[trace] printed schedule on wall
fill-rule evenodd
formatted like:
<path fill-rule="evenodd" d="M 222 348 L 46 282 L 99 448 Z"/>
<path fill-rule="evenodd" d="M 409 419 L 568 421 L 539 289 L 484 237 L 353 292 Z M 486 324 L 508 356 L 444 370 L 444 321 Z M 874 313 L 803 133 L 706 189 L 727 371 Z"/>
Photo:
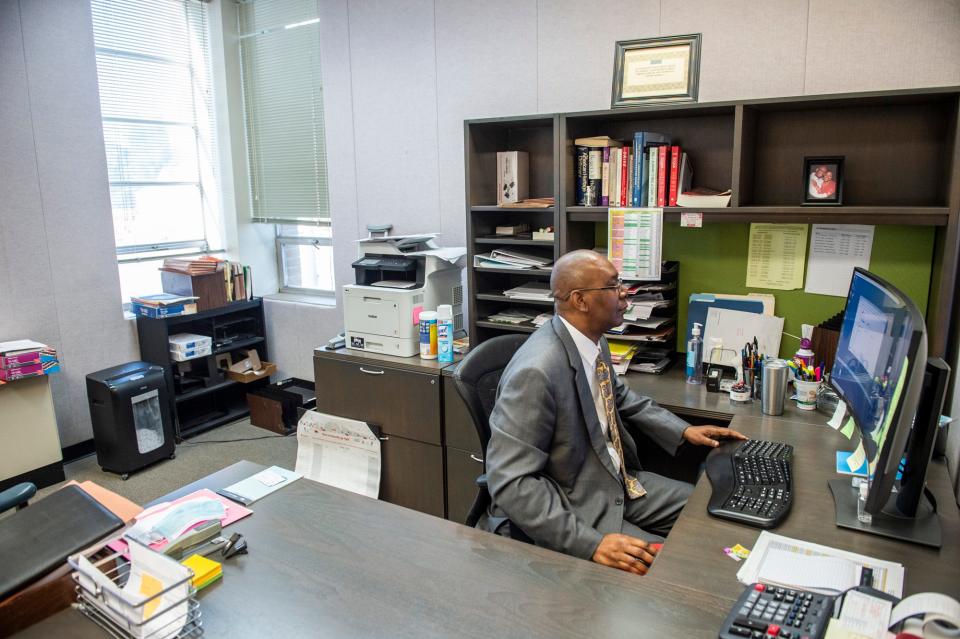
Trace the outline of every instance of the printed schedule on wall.
<path fill-rule="evenodd" d="M 661 208 L 610 208 L 608 215 L 608 259 L 614 264 L 623 280 L 659 280 L 661 276 L 662 226 L 663 213 Z"/>

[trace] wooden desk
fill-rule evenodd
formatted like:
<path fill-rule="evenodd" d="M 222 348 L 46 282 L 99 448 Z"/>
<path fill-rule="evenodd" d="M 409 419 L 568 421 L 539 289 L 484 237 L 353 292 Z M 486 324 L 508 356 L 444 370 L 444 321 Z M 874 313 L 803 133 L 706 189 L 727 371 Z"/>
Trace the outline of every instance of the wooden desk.
<path fill-rule="evenodd" d="M 702 478 L 647 578 L 640 577 L 468 528 L 458 524 L 302 479 L 252 505 L 254 515 L 231 528 L 246 535 L 251 553 L 225 562 L 223 580 L 200 594 L 206 637 L 482 637 L 539 637 L 714 636 L 742 586 L 734 578 L 740 565 L 724 555 L 721 548 L 737 543 L 752 547 L 759 530 L 709 517 L 705 512 L 711 486 Z M 833 474 L 833 451 L 847 441 L 833 430 L 816 424 L 823 416 L 785 414 L 782 418 L 759 417 L 749 407 L 714 411 L 733 415 L 732 426 L 751 436 L 785 441 L 796 447 L 796 493 L 792 513 L 776 532 L 900 562 L 907 566 L 905 594 L 932 589 L 960 597 L 960 522 L 949 493 L 944 464 L 933 464 L 929 482 L 941 505 L 945 545 L 940 552 L 836 528 L 826 479 Z M 21 637 L 100 637 L 101 630 L 69 609 L 25 631 Z M 629 380 L 665 402 L 694 409 L 715 401 L 684 388 L 670 388 L 670 378 L 643 377 Z M 724 399 L 711 405 L 721 409 Z"/>
<path fill-rule="evenodd" d="M 786 402 L 783 416 L 763 416 L 758 402 L 743 405 L 730 403 L 727 395 L 706 392 L 704 387 L 684 384 L 682 370 L 675 370 L 663 376 L 631 375 L 626 379 L 633 389 L 648 395 L 677 412 L 706 417 L 716 415 L 731 419 L 729 426 L 753 438 L 782 441 L 794 446 L 794 503 L 786 520 L 772 532 L 904 564 L 906 568 L 904 594 L 934 590 L 960 599 L 960 517 L 953 496 L 945 462 L 933 461 L 926 479 L 939 505 L 944 545 L 939 551 L 834 526 L 834 503 L 826 481 L 835 478 L 835 450 L 850 450 L 854 447 L 844 436 L 825 425 L 828 417 L 815 411 L 801 411 L 791 402 Z M 760 530 L 707 516 L 706 509 L 712 490 L 708 478 L 702 477 L 648 576 L 734 600 L 743 589 L 734 577 L 741 564 L 730 560 L 721 550 L 738 543 L 752 549 Z"/>

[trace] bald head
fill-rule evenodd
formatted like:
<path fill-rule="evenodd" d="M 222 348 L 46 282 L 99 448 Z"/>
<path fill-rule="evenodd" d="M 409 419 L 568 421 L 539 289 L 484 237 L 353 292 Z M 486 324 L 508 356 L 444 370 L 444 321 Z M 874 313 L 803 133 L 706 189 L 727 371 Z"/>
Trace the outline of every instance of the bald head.
<path fill-rule="evenodd" d="M 587 249 L 581 249 L 565 254 L 556 261 L 551 276 L 550 285 L 555 297 L 559 300 L 568 296 L 572 290 L 604 284 L 600 281 L 608 276 L 607 271 L 613 267 L 608 260 L 594 251 Z"/>

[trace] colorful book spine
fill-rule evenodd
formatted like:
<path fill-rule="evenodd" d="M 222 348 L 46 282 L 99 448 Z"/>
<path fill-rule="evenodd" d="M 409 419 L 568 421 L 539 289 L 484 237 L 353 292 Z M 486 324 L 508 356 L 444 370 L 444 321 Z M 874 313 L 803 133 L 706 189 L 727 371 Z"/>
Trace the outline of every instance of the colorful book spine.
<path fill-rule="evenodd" d="M 611 148 L 609 174 L 610 172 L 609 199 L 609 206 L 618 207 L 620 204 L 619 196 L 620 192 L 620 165 L 621 167 L 620 156 L 623 149 L 615 147 Z"/>
<path fill-rule="evenodd" d="M 586 206 L 585 201 L 588 183 L 588 174 L 589 148 L 584 146 L 575 146 L 575 153 L 576 179 L 575 186 L 576 204 L 579 206 Z"/>
<path fill-rule="evenodd" d="M 679 182 L 679 174 L 681 151 L 680 146 L 675 145 L 670 147 L 671 155 L 670 168 L 669 191 L 668 206 L 674 207 L 677 206 L 677 198 Z"/>
<path fill-rule="evenodd" d="M 648 197 L 646 205 L 649 207 L 655 207 L 657 199 L 656 176 L 658 175 L 657 168 L 659 155 L 656 147 L 650 147 L 648 150 L 648 159 L 649 163 L 648 170 Z"/>
<path fill-rule="evenodd" d="M 666 206 L 667 198 L 667 182 L 669 155 L 668 153 L 669 147 L 665 146 L 658 147 L 659 155 L 658 159 L 657 206 L 662 208 Z"/>
<path fill-rule="evenodd" d="M 602 186 L 601 185 L 600 206 L 609 206 L 610 166 L 610 152 L 612 150 L 608 147 L 604 147 L 602 151 L 601 178 Z"/>
<path fill-rule="evenodd" d="M 627 202 L 627 177 L 630 173 L 630 151 L 629 147 L 623 147 L 623 153 L 620 157 L 620 206 L 626 206 Z"/>
<path fill-rule="evenodd" d="M 601 148 L 590 148 L 588 155 L 588 180 L 587 191 L 585 195 L 585 206 L 598 206 L 600 201 L 602 174 L 602 161 L 603 153 Z"/>

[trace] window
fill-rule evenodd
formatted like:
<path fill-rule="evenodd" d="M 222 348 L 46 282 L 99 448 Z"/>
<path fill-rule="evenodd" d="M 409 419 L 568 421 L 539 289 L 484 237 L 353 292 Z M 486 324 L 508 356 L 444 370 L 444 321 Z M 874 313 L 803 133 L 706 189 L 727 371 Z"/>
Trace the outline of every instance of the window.
<path fill-rule="evenodd" d="M 91 4 L 105 146 L 116 244 L 124 297 L 159 291 L 160 285 L 156 262 L 164 255 L 205 252 L 219 247 L 219 201 L 206 4 L 195 0 L 91 0 Z"/>
<path fill-rule="evenodd" d="M 320 58 L 320 36 L 317 0 L 248 0 L 239 6 L 238 20 L 251 210 L 253 221 L 276 224 L 278 266 L 281 278 L 281 290 L 299 292 L 332 292 L 334 287 Z"/>
<path fill-rule="evenodd" d="M 276 225 L 276 246 L 281 288 L 284 292 L 306 293 L 334 293 L 332 237 L 329 226 L 312 226 Z"/>

